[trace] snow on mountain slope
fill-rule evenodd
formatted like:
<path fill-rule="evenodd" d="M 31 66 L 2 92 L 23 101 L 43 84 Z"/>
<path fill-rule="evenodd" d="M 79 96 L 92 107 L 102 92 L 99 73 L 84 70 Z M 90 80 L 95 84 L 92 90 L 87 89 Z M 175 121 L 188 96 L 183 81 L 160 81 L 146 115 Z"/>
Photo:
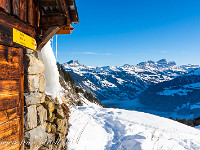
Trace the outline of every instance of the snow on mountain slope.
<path fill-rule="evenodd" d="M 147 107 L 152 110 L 156 110 L 158 112 L 160 111 L 171 112 L 170 117 L 171 115 L 174 119 L 175 118 L 179 115 L 183 116 L 180 118 L 196 118 L 200 116 L 200 74 L 198 74 L 199 70 L 200 69 L 197 69 L 192 72 L 188 74 L 185 74 L 174 79 L 169 81 L 167 81 L 150 86 L 138 96 L 139 102 Z"/>
<path fill-rule="evenodd" d="M 130 111 L 119 109 L 106 108 L 102 108 L 98 106 L 92 105 L 94 106 L 76 107 L 71 107 L 71 113 L 69 123 L 70 125 L 68 137 L 68 149 L 73 150 L 85 150 L 83 149 L 92 150 L 156 150 L 200 150 L 200 130 L 184 125 L 172 120 L 152 115 L 145 113 L 134 111 Z"/>
<path fill-rule="evenodd" d="M 71 61 L 64 64 L 65 69 L 70 72 L 76 84 L 91 92 L 95 94 L 99 100 L 113 100 L 111 99 L 120 100 L 124 100 L 135 99 L 143 91 L 150 85 L 153 84 L 171 80 L 180 75 L 187 73 L 192 70 L 199 67 L 198 65 L 189 65 L 177 66 L 175 62 L 168 62 L 164 59 L 155 62 L 154 61 L 142 62 L 137 65 L 129 65 L 127 64 L 123 66 L 115 66 L 93 67 L 89 67 L 82 65 L 77 61 Z"/>

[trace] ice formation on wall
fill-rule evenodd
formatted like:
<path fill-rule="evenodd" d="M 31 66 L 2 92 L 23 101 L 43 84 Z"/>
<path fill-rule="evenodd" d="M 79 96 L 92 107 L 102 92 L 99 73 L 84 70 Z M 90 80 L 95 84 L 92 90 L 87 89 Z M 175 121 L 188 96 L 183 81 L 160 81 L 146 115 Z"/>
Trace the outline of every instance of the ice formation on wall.
<path fill-rule="evenodd" d="M 61 86 L 59 82 L 59 74 L 58 69 L 56 64 L 56 60 L 51 46 L 51 42 L 49 41 L 42 49 L 38 54 L 39 54 L 39 56 L 40 60 L 44 63 L 45 67 L 45 72 L 46 84 L 46 88 L 45 92 L 46 94 L 51 96 L 52 98 L 56 98 L 56 96 L 59 100 L 61 104 L 62 102 L 59 95 L 61 88 Z"/>

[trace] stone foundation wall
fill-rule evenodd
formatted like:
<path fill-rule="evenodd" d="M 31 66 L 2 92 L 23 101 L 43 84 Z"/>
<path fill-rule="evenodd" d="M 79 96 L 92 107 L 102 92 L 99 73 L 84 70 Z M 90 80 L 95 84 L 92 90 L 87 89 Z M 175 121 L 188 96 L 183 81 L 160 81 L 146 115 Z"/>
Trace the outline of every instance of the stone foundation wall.
<path fill-rule="evenodd" d="M 39 60 L 37 52 L 27 49 L 24 55 L 24 68 L 25 72 L 24 81 L 24 139 L 25 143 L 24 145 L 24 149 L 29 149 L 34 150 L 39 149 L 43 150 L 44 149 L 50 149 L 54 150 L 59 149 L 66 149 L 66 135 L 68 131 L 68 121 L 66 116 L 67 108 L 65 104 L 60 105 L 57 100 L 45 95 L 45 87 L 46 85 L 44 72 L 45 68 L 44 64 Z"/>

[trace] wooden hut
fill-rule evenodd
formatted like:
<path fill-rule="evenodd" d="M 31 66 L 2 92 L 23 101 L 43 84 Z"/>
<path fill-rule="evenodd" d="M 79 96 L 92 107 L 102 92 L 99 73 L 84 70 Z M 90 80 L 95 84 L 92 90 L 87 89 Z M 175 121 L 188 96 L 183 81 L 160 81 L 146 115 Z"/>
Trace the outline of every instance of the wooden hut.
<path fill-rule="evenodd" d="M 75 1 L 73 0 L 0 0 L 0 149 L 23 149 L 23 144 L 21 143 L 23 139 L 23 93 L 24 83 L 23 78 L 24 74 L 23 53 L 24 49 L 28 48 L 39 51 L 58 31 L 67 26 L 73 23 L 78 23 L 79 21 Z M 37 42 L 37 49 L 36 45 Z"/>

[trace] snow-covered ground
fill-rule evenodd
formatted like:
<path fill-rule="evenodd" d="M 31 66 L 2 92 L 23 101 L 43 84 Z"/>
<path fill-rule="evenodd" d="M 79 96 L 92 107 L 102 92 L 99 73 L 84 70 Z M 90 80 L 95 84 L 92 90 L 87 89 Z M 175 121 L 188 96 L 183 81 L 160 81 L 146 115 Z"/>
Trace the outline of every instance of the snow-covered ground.
<path fill-rule="evenodd" d="M 68 148 L 71 150 L 186 150 L 200 150 L 200 130 L 190 127 L 172 120 L 152 115 L 145 113 L 135 111 L 131 111 L 119 109 L 106 108 L 102 108 L 93 104 L 86 103 L 84 107 L 71 107 L 71 113 L 69 123 L 70 127 L 68 137 Z"/>

